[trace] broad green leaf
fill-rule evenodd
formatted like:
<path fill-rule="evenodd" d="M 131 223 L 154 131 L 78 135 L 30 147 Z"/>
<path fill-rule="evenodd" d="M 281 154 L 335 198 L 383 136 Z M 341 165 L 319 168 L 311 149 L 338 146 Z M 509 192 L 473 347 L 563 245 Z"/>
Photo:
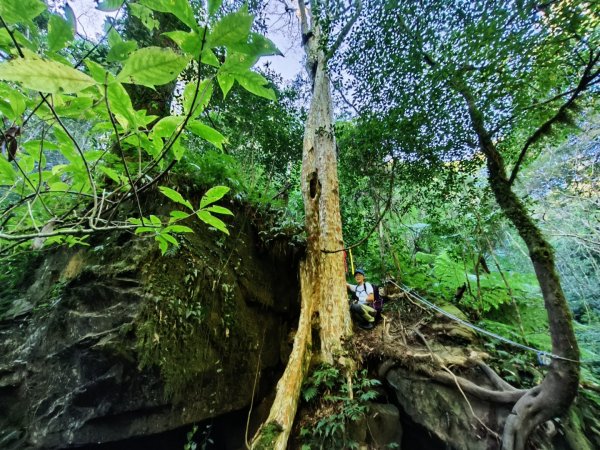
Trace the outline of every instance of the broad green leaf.
<path fill-rule="evenodd" d="M 170 222 L 171 223 L 174 221 L 181 220 L 185 219 L 189 217 L 189 214 L 182 211 L 174 210 L 176 211 L 171 211 L 170 214 L 172 218 Z"/>
<path fill-rule="evenodd" d="M 13 30 L 13 33 L 17 41 L 24 51 L 26 49 L 31 52 L 30 54 L 38 58 L 38 51 L 40 50 L 39 45 L 40 41 L 38 40 L 35 41 L 31 40 L 18 30 Z M 26 57 L 29 56 L 25 52 Z"/>
<path fill-rule="evenodd" d="M 20 117 L 25 110 L 26 106 L 26 97 L 22 95 L 19 91 L 4 85 L 0 85 L 0 111 L 8 118 L 13 121 L 18 121 Z"/>
<path fill-rule="evenodd" d="M 138 48 L 137 42 L 131 40 L 119 42 L 112 46 L 109 51 L 107 57 L 107 61 L 110 62 L 122 61 L 126 59 L 129 55 L 132 52 Z"/>
<path fill-rule="evenodd" d="M 115 11 L 122 7 L 124 0 L 101 0 L 96 7 L 96 9 L 101 10 L 99 11 L 110 12 Z"/>
<path fill-rule="evenodd" d="M 125 61 L 122 70 L 117 76 L 117 81 L 134 84 L 138 84 L 152 87 L 156 85 L 162 85 L 174 80 L 189 62 L 190 57 L 179 55 L 170 49 L 165 49 L 158 47 L 147 47 L 136 51 Z"/>
<path fill-rule="evenodd" d="M 61 181 L 49 183 L 47 183 L 49 188 L 51 191 L 60 192 L 64 192 L 68 191 L 70 187 L 68 184 Z"/>
<path fill-rule="evenodd" d="M 36 17 L 44 11 L 46 10 L 46 5 L 40 0 L 0 0 L 0 15 L 7 24 L 14 24 L 28 21 Z"/>
<path fill-rule="evenodd" d="M 197 83 L 194 81 L 188 83 L 184 89 L 183 100 L 184 112 L 186 115 L 193 111 L 191 118 L 194 118 L 201 114 L 208 104 L 213 92 L 213 85 L 211 79 L 204 79 L 199 86 L 195 101 L 192 107 L 192 103 L 194 100 L 194 95 L 196 92 L 196 87 Z"/>
<path fill-rule="evenodd" d="M 141 5 L 137 3 L 129 3 L 128 6 L 130 11 L 133 16 L 137 17 L 148 30 L 151 31 L 158 28 L 159 24 L 159 21 L 155 19 L 153 11 L 145 6 Z"/>
<path fill-rule="evenodd" d="M 174 15 L 185 24 L 192 29 L 197 28 L 197 23 L 192 9 L 188 0 L 140 0 L 140 3 L 156 11 L 170 13 Z"/>
<path fill-rule="evenodd" d="M 107 88 L 108 103 L 111 111 L 119 123 L 124 129 L 137 128 L 136 117 L 135 111 L 128 93 L 121 83 L 110 83 Z"/>
<path fill-rule="evenodd" d="M 8 161 L 4 155 L 0 155 L 0 184 L 7 185 L 13 185 L 17 178 L 17 174 L 11 163 Z"/>
<path fill-rule="evenodd" d="M 221 150 L 226 139 L 222 134 L 213 128 L 202 123 L 198 121 L 189 121 L 186 127 L 189 131 L 206 140 Z"/>
<path fill-rule="evenodd" d="M 180 161 L 183 156 L 186 150 L 185 146 L 181 144 L 181 140 L 179 139 L 173 143 L 171 149 L 172 150 L 174 159 Z"/>
<path fill-rule="evenodd" d="M 150 215 L 150 220 L 152 224 L 153 225 L 158 227 L 161 226 L 161 222 L 159 218 L 158 217 L 154 215 Z"/>
<path fill-rule="evenodd" d="M 135 234 L 148 233 L 156 233 L 156 229 L 151 227 L 141 226 L 135 229 Z"/>
<path fill-rule="evenodd" d="M 275 93 L 272 89 L 265 86 L 269 82 L 261 75 L 252 71 L 248 71 L 244 73 L 236 73 L 235 78 L 243 88 L 256 95 L 262 97 L 275 101 L 276 97 Z"/>
<path fill-rule="evenodd" d="M 228 73 L 220 73 L 217 75 L 217 79 L 223 93 L 223 97 L 225 98 L 232 87 L 234 83 L 235 79 L 234 76 Z"/>
<path fill-rule="evenodd" d="M 178 246 L 179 244 L 175 238 L 169 234 L 164 230 L 162 230 L 161 233 L 157 238 L 161 238 L 166 240 L 169 244 L 170 243 L 175 246 Z"/>
<path fill-rule="evenodd" d="M 61 17 L 53 13 L 50 17 L 48 27 L 48 47 L 51 52 L 55 52 L 65 47 L 65 44 L 73 39 L 74 35 L 74 30 L 70 23 Z"/>
<path fill-rule="evenodd" d="M 163 233 L 193 233 L 193 229 L 189 227 L 181 225 L 171 225 L 166 227 L 163 231 L 165 232 Z"/>
<path fill-rule="evenodd" d="M 80 118 L 90 111 L 93 105 L 93 99 L 89 97 L 70 97 L 67 101 L 63 102 L 60 106 L 55 105 L 55 109 L 58 115 L 62 117 L 76 118 Z"/>
<path fill-rule="evenodd" d="M 213 27 L 208 40 L 210 47 L 229 46 L 247 42 L 253 20 L 253 17 L 244 10 L 240 10 L 240 11 L 229 14 L 225 16 Z"/>
<path fill-rule="evenodd" d="M 214 16 L 216 13 L 220 8 L 223 1 L 224 0 L 208 0 L 208 10 L 209 16 Z"/>
<path fill-rule="evenodd" d="M 161 235 L 155 237 L 155 240 L 158 242 L 161 253 L 163 256 L 165 255 L 168 249 L 168 243 Z"/>
<path fill-rule="evenodd" d="M 199 208 L 202 209 L 211 204 L 219 200 L 226 194 L 229 192 L 230 188 L 226 186 L 215 186 L 207 191 L 203 196 L 201 200 Z"/>
<path fill-rule="evenodd" d="M 215 205 L 211 206 L 208 206 L 210 207 L 204 209 L 207 211 L 213 213 L 228 215 L 234 215 L 233 212 L 226 208 L 221 206 Z"/>
<path fill-rule="evenodd" d="M 248 71 L 251 67 L 255 65 L 258 60 L 258 57 L 252 57 L 246 54 L 237 52 L 230 52 L 227 57 L 224 63 L 221 67 L 219 71 L 221 73 L 228 73 L 232 74 L 241 73 Z"/>
<path fill-rule="evenodd" d="M 275 55 L 283 56 L 283 55 L 272 41 L 258 33 L 252 32 L 250 34 L 248 42 L 243 43 L 241 42 L 230 46 L 232 50 L 246 54 L 252 57 L 268 56 Z"/>
<path fill-rule="evenodd" d="M 39 139 L 35 139 L 22 144 L 22 147 L 29 153 L 34 154 L 40 151 L 40 147 L 43 146 L 43 152 L 52 151 L 58 151 L 59 147 L 56 144 L 46 140 L 43 141 Z"/>
<path fill-rule="evenodd" d="M 228 235 L 230 234 L 224 222 L 217 218 L 207 211 L 203 210 L 197 212 L 198 218 L 207 224 Z"/>
<path fill-rule="evenodd" d="M 189 201 L 184 199 L 182 195 L 176 191 L 172 189 L 165 186 L 160 186 L 159 189 L 162 194 L 166 196 L 170 199 L 175 202 L 183 205 L 187 207 L 193 211 L 193 207 Z"/>
<path fill-rule="evenodd" d="M 104 84 L 106 80 L 106 75 L 107 71 L 103 66 L 89 59 L 85 60 L 85 64 L 90 74 L 94 80 L 98 83 Z M 114 76 L 112 78 L 114 81 Z"/>
<path fill-rule="evenodd" d="M 97 83 L 92 78 L 80 71 L 73 68 L 57 62 L 35 58 L 17 58 L 7 62 L 0 64 L 0 79 L 7 81 L 12 81 L 21 83 L 26 88 L 46 93 L 75 93 Z"/>
<path fill-rule="evenodd" d="M 123 41 L 122 37 L 120 35 L 112 26 L 107 34 L 107 41 L 109 45 L 111 47 Z"/>
<path fill-rule="evenodd" d="M 185 118 L 182 116 L 167 116 L 158 121 L 154 126 L 152 130 L 152 134 L 154 138 L 161 138 L 170 137 L 183 122 Z"/>
<path fill-rule="evenodd" d="M 178 30 L 162 33 L 166 36 L 173 40 L 185 53 L 189 53 L 193 55 L 196 60 L 202 47 L 202 35 L 203 31 L 197 32 L 198 31 L 186 32 Z M 218 68 L 221 64 L 211 49 L 205 44 L 202 54 L 201 62 Z"/>

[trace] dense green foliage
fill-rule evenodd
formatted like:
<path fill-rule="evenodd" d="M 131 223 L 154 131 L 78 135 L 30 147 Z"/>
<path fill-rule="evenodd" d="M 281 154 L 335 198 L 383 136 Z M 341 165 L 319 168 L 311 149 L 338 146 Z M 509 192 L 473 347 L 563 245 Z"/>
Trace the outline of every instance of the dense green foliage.
<path fill-rule="evenodd" d="M 194 215 L 210 226 L 227 233 L 226 224 L 215 215 L 231 215 L 229 209 L 213 204 L 227 193 L 228 187 L 209 190 L 198 205 L 193 205 L 178 192 L 164 185 L 159 190 L 176 204 L 185 206 L 186 211 L 172 211 L 168 219 L 148 214 L 142 209 L 143 196 L 161 182 L 177 162 L 198 152 L 208 144 L 223 150 L 227 138 L 212 125 L 232 115 L 219 113 L 225 99 L 236 83 L 252 94 L 275 101 L 275 93 L 263 76 L 251 69 L 260 57 L 279 52 L 270 41 L 252 30 L 253 18 L 245 8 L 219 15 L 221 1 L 209 2 L 207 11 L 186 1 L 168 2 L 103 2 L 98 8 L 104 11 L 121 11 L 127 19 L 124 26 L 107 21 L 105 37 L 82 55 L 81 42 L 73 37 L 77 26 L 69 6 L 60 13 L 51 13 L 40 0 L 31 0 L 29 9 L 14 0 L 2 2 L 0 15 L 4 20 L 0 45 L 3 61 L 0 65 L 0 90 L 3 94 L 0 109 L 4 125 L 1 141 L 7 152 L 0 160 L 0 175 L 2 211 L 0 236 L 3 253 L 32 242 L 35 248 L 58 243 L 83 244 L 89 235 L 100 231 L 125 230 L 154 235 L 163 253 L 178 242 L 172 234 L 190 232 L 190 228 L 178 223 Z M 123 202 L 136 204 L 134 217 L 113 217 Z M 170 93 L 175 86 L 182 92 L 176 99 Z"/>

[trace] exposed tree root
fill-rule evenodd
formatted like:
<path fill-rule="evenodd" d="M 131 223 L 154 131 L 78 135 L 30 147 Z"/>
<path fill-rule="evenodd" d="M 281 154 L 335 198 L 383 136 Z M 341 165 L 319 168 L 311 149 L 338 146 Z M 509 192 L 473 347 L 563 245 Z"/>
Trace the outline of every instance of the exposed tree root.
<path fill-rule="evenodd" d="M 372 355 L 379 344 L 380 354 L 385 360 L 379 365 L 378 375 L 384 378 L 389 370 L 398 365 L 408 368 L 415 373 L 421 373 L 435 382 L 458 388 L 468 401 L 467 396 L 486 402 L 514 406 L 506 422 L 502 438 L 502 450 L 525 450 L 527 439 L 535 429 L 561 413 L 552 408 L 557 404 L 556 398 L 549 399 L 543 392 L 552 392 L 544 384 L 550 381 L 559 382 L 555 377 L 546 378 L 543 384 L 530 389 L 518 389 L 504 380 L 489 366 L 483 361 L 488 355 L 471 350 L 460 349 L 446 346 L 442 347 L 435 343 L 429 343 L 419 328 L 424 320 L 416 317 L 416 324 L 412 325 L 409 332 L 413 338 L 406 334 L 406 324 L 395 324 L 395 328 L 387 330 L 380 343 L 371 343 L 369 347 L 364 346 L 362 353 Z M 456 374 L 456 369 L 470 370 L 477 369 L 484 375 L 490 386 L 484 386 Z M 418 337 L 424 344 L 419 345 L 414 341 Z M 481 424 L 490 432 L 489 425 Z M 360 346 L 361 336 L 357 345 Z M 448 367 L 454 367 L 453 372 Z"/>
<path fill-rule="evenodd" d="M 293 348 L 284 372 L 276 387 L 276 396 L 267 419 L 256 433 L 252 443 L 252 449 L 272 449 L 285 450 L 292 427 L 298 405 L 302 383 L 309 366 L 311 357 L 313 300 L 312 291 L 306 284 L 309 279 L 306 273 L 307 269 L 304 263 L 301 263 L 300 271 L 301 275 L 301 309 L 298 327 L 294 340 Z"/>

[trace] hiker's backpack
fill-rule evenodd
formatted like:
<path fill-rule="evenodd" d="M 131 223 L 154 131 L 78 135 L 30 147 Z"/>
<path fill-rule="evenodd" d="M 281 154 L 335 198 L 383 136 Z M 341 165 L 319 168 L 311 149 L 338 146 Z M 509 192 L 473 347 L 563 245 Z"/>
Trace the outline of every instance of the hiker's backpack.
<path fill-rule="evenodd" d="M 374 300 L 372 306 L 378 313 L 381 313 L 383 305 L 383 300 L 381 296 L 380 295 L 379 288 L 378 286 L 374 284 L 369 282 L 365 282 L 365 287 L 367 283 L 371 285 L 372 287 L 374 296 Z M 353 298 L 358 301 L 358 297 L 355 291 L 353 294 Z"/>

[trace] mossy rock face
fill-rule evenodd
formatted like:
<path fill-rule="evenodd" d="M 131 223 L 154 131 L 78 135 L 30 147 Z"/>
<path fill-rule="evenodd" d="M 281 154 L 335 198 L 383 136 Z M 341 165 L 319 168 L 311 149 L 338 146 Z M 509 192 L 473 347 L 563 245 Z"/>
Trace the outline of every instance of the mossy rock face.
<path fill-rule="evenodd" d="M 286 340 L 298 312 L 297 261 L 260 249 L 251 225 L 242 229 L 232 224 L 231 238 L 197 223 L 189 223 L 196 231 L 180 239 L 180 249 L 162 257 L 154 241 L 125 235 L 112 235 L 92 240 L 90 248 L 62 249 L 30 261 L 28 276 L 15 281 L 13 288 L 0 291 L 0 303 L 16 308 L 0 319 L 0 447 L 9 449 L 26 448 L 58 448 L 119 440 L 168 430 L 247 407 L 251 399 L 255 373 L 276 373 L 282 369 L 283 354 L 280 342 Z"/>

